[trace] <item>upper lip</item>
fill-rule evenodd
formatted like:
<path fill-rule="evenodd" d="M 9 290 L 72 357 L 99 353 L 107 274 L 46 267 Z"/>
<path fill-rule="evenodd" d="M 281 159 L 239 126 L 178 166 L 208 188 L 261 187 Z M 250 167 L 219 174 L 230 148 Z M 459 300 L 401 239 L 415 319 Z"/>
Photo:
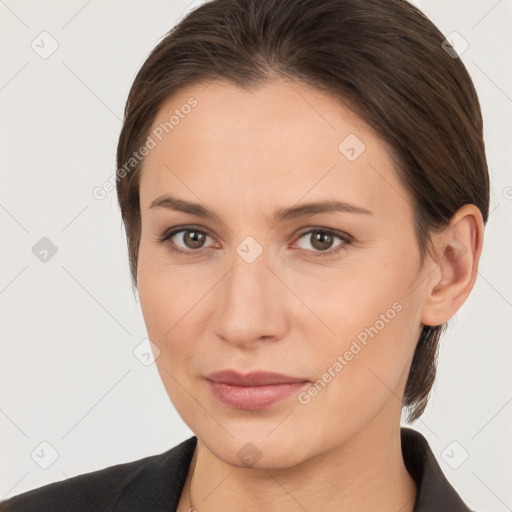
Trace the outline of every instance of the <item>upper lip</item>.
<path fill-rule="evenodd" d="M 308 379 L 292 377 L 282 374 L 272 372 L 260 371 L 255 371 L 245 374 L 240 373 L 234 370 L 229 370 L 229 369 L 211 373 L 205 377 L 207 379 L 211 381 L 237 386 L 242 386 L 246 387 L 291 383 L 306 382 Z"/>

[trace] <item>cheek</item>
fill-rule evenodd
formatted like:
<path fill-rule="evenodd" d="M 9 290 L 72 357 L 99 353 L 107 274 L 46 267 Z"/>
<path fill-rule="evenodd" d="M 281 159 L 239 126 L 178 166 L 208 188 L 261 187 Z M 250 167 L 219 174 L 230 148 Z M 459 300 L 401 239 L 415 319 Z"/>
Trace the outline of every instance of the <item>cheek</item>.
<path fill-rule="evenodd" d="M 173 402 L 182 398 L 183 390 L 180 386 L 185 386 L 195 378 L 194 370 L 197 366 L 197 361 L 205 357 L 204 348 L 201 344 L 208 326 L 208 320 L 215 308 L 215 284 L 218 280 L 218 273 L 210 270 L 207 265 L 181 264 L 170 264 L 171 260 L 161 248 L 152 246 L 141 241 L 139 252 L 139 261 L 144 263 L 138 266 L 138 295 L 148 336 L 160 351 L 160 355 L 155 361 L 163 382 Z"/>
<path fill-rule="evenodd" d="M 194 408 L 190 402 L 190 394 L 186 392 L 190 386 L 190 378 L 188 374 L 198 350 L 193 341 L 200 338 L 191 329 L 187 314 L 197 301 L 190 300 L 190 292 L 184 294 L 180 286 L 190 286 L 190 283 L 176 276 L 171 279 L 168 271 L 166 277 L 160 266 L 147 264 L 139 268 L 138 275 L 138 291 L 141 307 L 148 336 L 160 351 L 155 363 L 163 385 L 174 407 L 179 413 L 187 425 L 193 425 L 193 419 L 186 415 L 194 413 Z"/>
<path fill-rule="evenodd" d="M 188 325 L 186 316 L 194 304 L 191 288 L 191 282 L 186 280 L 179 269 L 171 271 L 161 260 L 157 252 L 149 248 L 141 242 L 139 253 L 139 262 L 137 275 L 139 300 L 149 338 L 159 349 L 161 354 L 157 361 L 157 365 L 163 364 L 170 369 L 170 361 L 178 361 L 184 354 L 175 349 L 179 347 L 185 348 L 191 345 L 178 342 L 184 338 L 183 330 Z M 171 352 L 174 358 L 168 357 Z"/>
<path fill-rule="evenodd" d="M 414 347 L 415 332 L 409 319 L 408 305 L 384 300 L 380 304 L 372 301 L 371 310 L 368 303 L 354 301 L 345 313 L 339 312 L 337 317 L 331 316 L 336 337 L 324 337 L 324 341 L 331 339 L 326 345 L 306 348 L 303 357 L 310 361 L 316 380 L 298 399 L 303 420 L 308 424 L 317 425 L 321 417 L 333 427 L 322 434 L 328 440 L 334 442 L 340 437 L 349 438 L 366 425 L 383 410 L 386 416 L 400 413 L 403 389 Z M 355 313 L 359 306 L 367 308 L 364 313 Z"/>
<path fill-rule="evenodd" d="M 389 389 L 394 389 L 408 364 L 419 335 L 420 321 L 420 292 L 411 293 L 418 278 L 419 259 L 412 256 L 401 258 L 391 251 L 387 255 L 382 252 L 379 258 L 350 268 L 329 279 L 323 280 L 322 284 L 310 282 L 307 287 L 302 288 L 302 297 L 321 320 L 311 323 L 311 315 L 302 321 L 300 329 L 308 332 L 306 338 L 312 342 L 305 347 L 306 357 L 315 362 L 315 370 L 318 377 L 329 371 L 336 374 L 330 393 L 341 393 L 348 398 L 357 395 L 363 396 L 381 389 L 385 395 L 390 393 Z"/>
<path fill-rule="evenodd" d="M 141 307 L 146 325 L 155 338 L 155 342 L 162 342 L 164 338 L 171 337 L 175 330 L 181 328 L 187 322 L 178 322 L 193 306 L 198 299 L 194 297 L 200 293 L 196 281 L 191 279 L 190 271 L 185 266 L 169 265 L 169 259 L 163 246 L 153 244 L 142 237 L 139 249 L 137 274 L 138 290 Z"/>
<path fill-rule="evenodd" d="M 315 367 L 318 375 L 333 371 L 341 376 L 341 380 L 347 380 L 351 383 L 346 389 L 370 391 L 375 385 L 379 386 L 378 377 L 392 390 L 407 363 L 416 340 L 418 317 L 416 305 L 408 298 L 393 293 L 387 288 L 369 293 L 331 294 L 331 300 L 320 308 L 322 320 L 329 327 L 331 334 L 327 332 L 320 337 L 318 328 L 315 332 L 310 331 L 308 338 L 317 341 L 307 348 L 311 361 L 316 361 Z"/>
<path fill-rule="evenodd" d="M 189 374 L 198 358 L 202 357 L 198 342 L 201 338 L 201 323 L 193 321 L 201 311 L 202 304 L 201 299 L 210 286 L 201 286 L 202 280 L 193 279 L 189 269 L 167 266 L 160 256 L 150 254 L 141 244 L 141 252 L 146 263 L 138 268 L 138 288 L 141 308 L 149 337 L 161 351 L 155 362 L 162 383 L 173 406 L 185 423 L 193 430 L 197 430 L 197 426 L 205 423 L 202 409 L 197 407 L 197 402 L 192 398 L 197 392 L 194 387 L 193 375 Z"/>
<path fill-rule="evenodd" d="M 418 266 L 414 257 L 400 258 L 393 251 L 375 253 L 365 258 L 361 257 L 353 258 L 346 266 L 307 276 L 295 276 L 295 286 L 298 294 L 316 315 L 319 320 L 313 324 L 319 333 L 324 333 L 323 340 L 332 340 L 332 344 L 341 348 L 358 336 L 364 342 L 365 336 L 369 336 L 368 329 L 374 334 L 376 329 L 382 339 L 398 329 L 397 336 L 408 322 L 417 323 L 418 296 L 411 292 L 418 277 Z M 401 339 L 404 335 L 392 337 Z"/>

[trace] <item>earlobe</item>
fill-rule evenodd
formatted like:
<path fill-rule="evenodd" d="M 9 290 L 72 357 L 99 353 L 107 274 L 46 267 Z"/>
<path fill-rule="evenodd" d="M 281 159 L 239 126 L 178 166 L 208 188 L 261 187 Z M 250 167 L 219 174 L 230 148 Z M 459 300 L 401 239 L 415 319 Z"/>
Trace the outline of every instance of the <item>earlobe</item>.
<path fill-rule="evenodd" d="M 432 272 L 426 288 L 426 295 L 422 316 L 422 324 L 434 326 L 443 324 L 453 317 L 467 299 L 474 285 L 477 275 L 480 256 L 482 251 L 484 227 L 481 212 L 475 205 L 467 204 L 460 208 L 453 216 L 448 226 L 440 233 L 436 234 L 433 241 L 436 258 L 436 271 Z"/>

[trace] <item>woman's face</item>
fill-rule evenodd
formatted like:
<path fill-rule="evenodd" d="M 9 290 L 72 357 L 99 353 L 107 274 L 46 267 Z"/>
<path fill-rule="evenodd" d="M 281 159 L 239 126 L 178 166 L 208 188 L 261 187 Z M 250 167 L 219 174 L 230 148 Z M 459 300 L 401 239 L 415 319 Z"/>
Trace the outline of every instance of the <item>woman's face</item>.
<path fill-rule="evenodd" d="M 248 92 L 222 81 L 198 84 L 181 90 L 163 104 L 154 123 L 139 187 L 142 224 L 137 276 L 140 301 L 149 337 L 161 352 L 155 361 L 169 397 L 186 424 L 217 457 L 238 467 L 258 460 L 258 467 L 288 467 L 340 445 L 365 431 L 381 435 L 398 427 L 405 383 L 421 326 L 427 269 L 422 268 L 414 228 L 412 198 L 399 180 L 385 146 L 370 127 L 330 96 L 302 84 L 278 80 Z M 275 372 L 297 379 L 299 383 L 255 389 L 213 384 L 205 377 L 222 370 L 234 370 L 242 374 L 258 371 Z M 154 204 L 166 196 L 175 200 Z"/>

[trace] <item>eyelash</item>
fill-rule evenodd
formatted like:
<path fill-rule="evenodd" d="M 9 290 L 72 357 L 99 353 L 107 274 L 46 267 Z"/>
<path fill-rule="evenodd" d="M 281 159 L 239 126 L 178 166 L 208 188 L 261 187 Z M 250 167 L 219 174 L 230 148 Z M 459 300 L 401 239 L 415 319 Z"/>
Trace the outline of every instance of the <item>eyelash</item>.
<path fill-rule="evenodd" d="M 309 251 L 316 257 L 321 257 L 332 256 L 346 249 L 347 244 L 351 243 L 352 239 L 348 234 L 325 228 L 312 228 L 300 234 L 297 239 L 298 240 L 306 235 L 313 233 L 320 233 L 326 235 L 331 235 L 343 242 L 334 248 L 326 251 Z M 183 250 L 176 247 L 170 240 L 175 235 L 182 232 L 193 231 L 197 233 L 203 234 L 213 238 L 209 233 L 193 226 L 184 226 L 170 231 L 167 230 L 157 237 L 157 241 L 161 243 L 171 242 L 167 244 L 169 246 L 170 250 L 176 253 L 186 255 L 196 255 L 202 251 L 202 249 L 192 250 Z"/>

